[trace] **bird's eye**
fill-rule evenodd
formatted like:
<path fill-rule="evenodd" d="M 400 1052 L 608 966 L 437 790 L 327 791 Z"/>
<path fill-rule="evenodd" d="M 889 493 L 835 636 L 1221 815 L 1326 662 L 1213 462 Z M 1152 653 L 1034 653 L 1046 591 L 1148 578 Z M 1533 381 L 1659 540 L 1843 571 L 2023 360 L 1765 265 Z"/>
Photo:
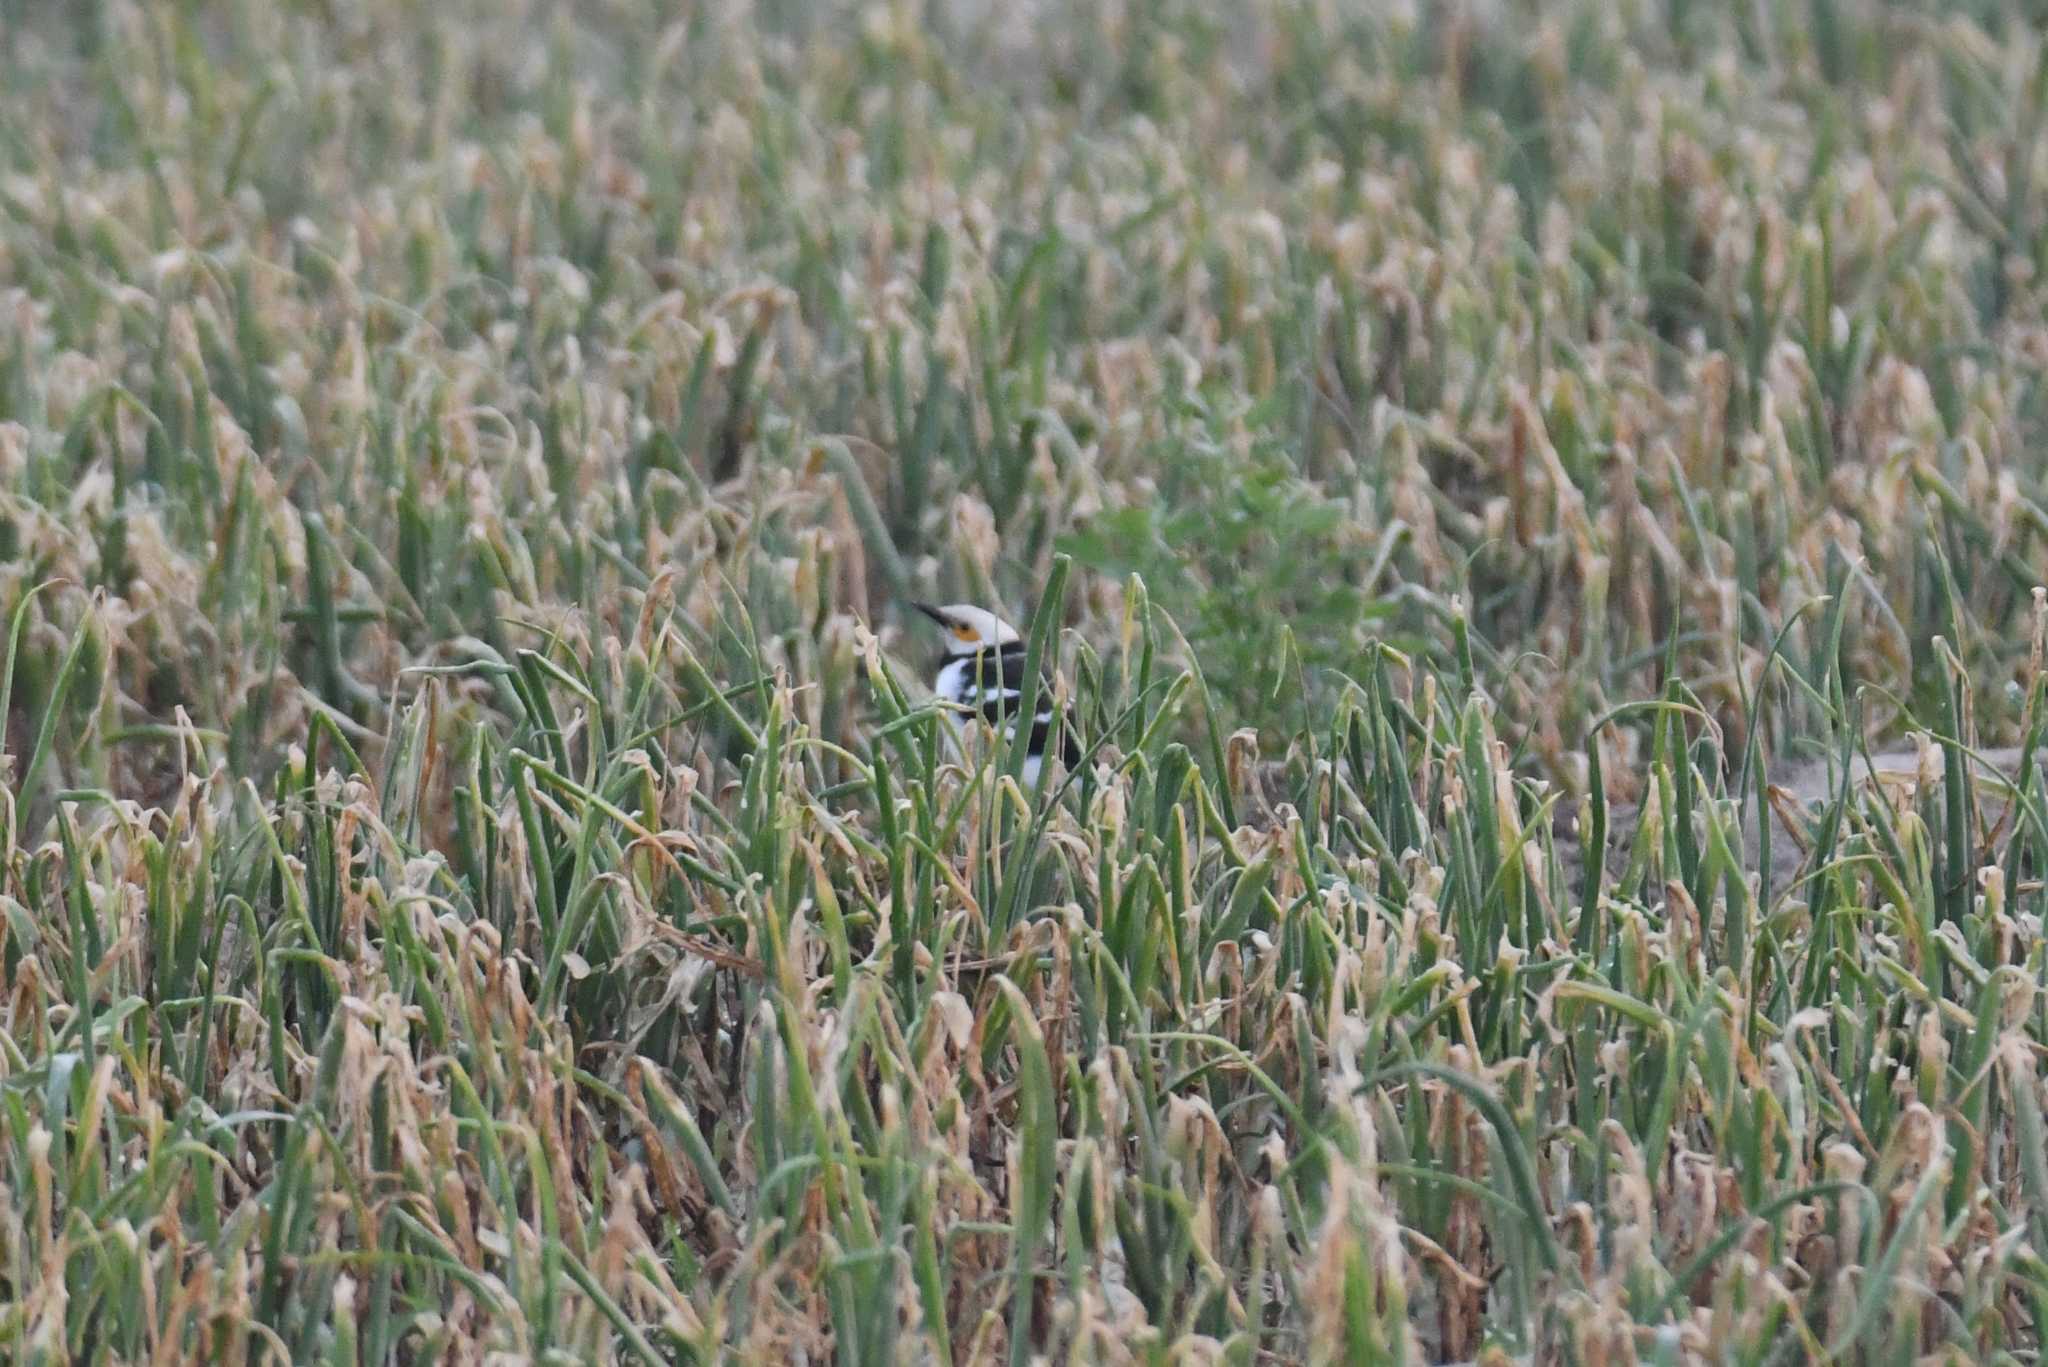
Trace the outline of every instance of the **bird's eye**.
<path fill-rule="evenodd" d="M 973 628 L 965 625 L 958 625 L 953 628 L 954 636 L 963 641 L 973 641 L 977 634 Z"/>

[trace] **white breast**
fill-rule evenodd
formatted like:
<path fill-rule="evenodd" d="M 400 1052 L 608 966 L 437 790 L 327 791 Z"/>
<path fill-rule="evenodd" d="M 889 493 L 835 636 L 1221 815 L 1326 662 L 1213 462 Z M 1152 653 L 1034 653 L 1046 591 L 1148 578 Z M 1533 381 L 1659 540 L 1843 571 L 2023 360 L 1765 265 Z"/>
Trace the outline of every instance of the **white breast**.
<path fill-rule="evenodd" d="M 1019 690 L 1002 687 L 1000 670 L 983 664 L 981 675 L 976 674 L 977 662 L 972 656 L 948 661 L 942 666 L 933 684 L 933 694 L 946 701 L 978 709 L 986 699 L 1000 697 L 1010 704 L 1017 703 L 1021 697 Z"/>
<path fill-rule="evenodd" d="M 982 675 L 976 675 L 977 663 L 972 656 L 946 661 L 932 683 L 935 696 L 958 707 L 947 709 L 958 727 L 965 731 L 979 724 L 979 709 L 985 700 L 1000 697 L 1013 709 L 1021 703 L 1021 690 L 1001 687 L 1000 676 L 989 678 L 987 665 L 982 665 Z M 1026 791 L 1035 789 L 1043 761 L 1040 755 L 1028 754 L 1019 775 Z M 1016 722 L 1011 720 L 1001 728 L 1001 742 L 1006 747 L 1015 733 Z"/>
<path fill-rule="evenodd" d="M 972 658 L 961 658 L 952 660 L 943 665 L 936 678 L 933 689 L 936 696 L 949 702 L 966 703 L 972 701 L 969 695 L 975 692 Z"/>

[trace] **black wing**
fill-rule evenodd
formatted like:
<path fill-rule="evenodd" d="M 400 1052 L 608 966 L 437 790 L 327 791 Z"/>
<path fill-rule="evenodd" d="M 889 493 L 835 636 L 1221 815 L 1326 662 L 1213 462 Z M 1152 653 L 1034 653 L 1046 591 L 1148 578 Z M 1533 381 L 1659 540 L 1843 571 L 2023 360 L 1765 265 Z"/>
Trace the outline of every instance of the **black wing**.
<path fill-rule="evenodd" d="M 971 678 L 978 686 L 978 712 L 993 727 L 999 727 L 1021 703 L 1024 683 L 1025 651 L 1022 642 L 1012 642 L 999 649 L 984 649 L 975 657 Z M 1052 723 L 1050 706 L 1042 707 L 1035 717 L 1027 752 L 1042 755 L 1048 753 L 1047 743 Z M 1062 726 L 1058 754 L 1069 768 L 1078 763 L 1082 752 L 1070 720 Z M 1042 699 L 1049 696 L 1049 687 L 1040 693 Z"/>

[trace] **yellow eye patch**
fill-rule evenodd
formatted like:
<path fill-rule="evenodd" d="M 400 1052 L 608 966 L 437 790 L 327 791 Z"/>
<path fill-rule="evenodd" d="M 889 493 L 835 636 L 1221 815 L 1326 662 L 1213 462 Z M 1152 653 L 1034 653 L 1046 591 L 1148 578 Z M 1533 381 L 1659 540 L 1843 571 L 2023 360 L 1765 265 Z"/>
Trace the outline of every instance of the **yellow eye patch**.
<path fill-rule="evenodd" d="M 957 639 L 964 641 L 972 641 L 977 639 L 978 633 L 971 627 L 963 625 L 955 625 L 952 630 Z"/>

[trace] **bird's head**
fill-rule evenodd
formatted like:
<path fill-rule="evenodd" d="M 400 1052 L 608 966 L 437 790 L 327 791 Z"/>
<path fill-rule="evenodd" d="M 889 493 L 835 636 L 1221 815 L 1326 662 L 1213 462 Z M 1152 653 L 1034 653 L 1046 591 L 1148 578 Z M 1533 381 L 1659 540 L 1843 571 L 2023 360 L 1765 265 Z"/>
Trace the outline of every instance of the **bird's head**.
<path fill-rule="evenodd" d="M 940 607 L 915 602 L 914 607 L 939 625 L 945 636 L 945 651 L 948 656 L 972 656 L 984 650 L 1022 644 L 1016 629 L 989 611 L 975 606 L 959 604 Z"/>

